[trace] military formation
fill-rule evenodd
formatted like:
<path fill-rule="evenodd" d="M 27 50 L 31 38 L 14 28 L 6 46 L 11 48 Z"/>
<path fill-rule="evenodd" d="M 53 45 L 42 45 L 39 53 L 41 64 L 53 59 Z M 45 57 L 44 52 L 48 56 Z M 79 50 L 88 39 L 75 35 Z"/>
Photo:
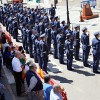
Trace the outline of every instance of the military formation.
<path fill-rule="evenodd" d="M 90 41 L 90 37 L 88 31 L 88 30 L 85 26 L 82 30 L 82 34 L 80 37 L 80 25 L 74 25 L 73 31 L 70 26 L 70 25 L 63 21 L 61 23 L 57 15 L 56 17 L 56 11 L 52 4 L 50 9 L 38 8 L 38 6 L 35 8 L 27 8 L 26 6 L 24 7 L 22 3 L 15 3 L 11 5 L 5 3 L 4 7 L 0 7 L 0 22 L 4 24 L 6 27 L 7 31 L 9 31 L 13 38 L 18 42 L 18 30 L 21 30 L 22 34 L 22 40 L 23 46 L 27 54 L 28 53 L 32 59 L 33 58 L 36 63 L 39 63 L 40 68 L 42 68 L 47 74 L 47 67 L 49 59 L 49 54 L 53 54 L 54 58 L 54 59 L 58 59 L 60 64 L 66 64 L 67 66 L 67 69 L 70 71 L 74 70 L 72 67 L 73 59 L 80 61 L 81 60 L 79 54 L 80 56 L 80 44 L 82 44 L 83 56 L 82 54 L 83 59 L 82 59 L 84 67 L 88 67 L 92 66 L 88 63 L 88 59 L 90 52 L 91 46 L 93 49 L 93 72 L 95 73 L 99 73 L 98 71 L 100 56 L 100 32 L 95 32 L 94 37 L 95 35 L 95 37 L 92 42 L 92 47 L 89 42 Z M 67 64 L 64 61 L 64 53 L 66 56 L 67 60 Z M 53 45 L 53 49 L 51 48 Z"/>

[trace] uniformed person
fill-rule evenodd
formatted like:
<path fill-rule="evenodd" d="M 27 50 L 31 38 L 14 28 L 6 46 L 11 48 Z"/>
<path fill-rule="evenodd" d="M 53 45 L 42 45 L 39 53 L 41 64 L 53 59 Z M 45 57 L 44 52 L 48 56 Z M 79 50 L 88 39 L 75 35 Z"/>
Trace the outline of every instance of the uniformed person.
<path fill-rule="evenodd" d="M 46 42 L 46 38 L 45 34 L 43 34 L 39 37 L 41 37 L 40 44 L 40 49 L 42 61 L 42 66 L 43 72 L 44 70 L 47 74 L 48 72 L 47 71 L 48 57 L 48 48 Z"/>
<path fill-rule="evenodd" d="M 28 37 L 29 29 L 29 25 L 27 24 L 25 28 L 26 30 L 25 29 L 26 35 L 26 39 L 27 37 L 26 42 L 26 50 L 25 48 L 26 52 L 27 53 L 29 54 L 29 44 L 28 46 L 29 42 L 28 43 L 29 39 Z M 26 24 L 26 23 L 25 22 L 25 24 Z"/>
<path fill-rule="evenodd" d="M 31 58 L 33 58 L 33 56 L 32 51 L 33 53 L 32 44 L 32 38 L 31 37 L 33 32 L 32 27 L 33 26 L 29 26 L 29 30 L 27 35 L 28 37 L 27 36 L 28 40 L 29 52 Z"/>
<path fill-rule="evenodd" d="M 35 40 L 36 50 L 37 55 L 35 56 L 37 56 L 37 60 L 40 68 L 42 69 L 42 61 L 40 49 L 40 39 L 41 39 L 39 34 L 37 34 L 37 39 Z"/>
<path fill-rule="evenodd" d="M 100 59 L 100 32 L 96 32 L 94 33 L 95 39 L 94 37 L 92 41 L 93 55 L 93 72 L 96 73 L 100 73 L 100 72 L 98 72 L 99 63 Z"/>
<path fill-rule="evenodd" d="M 49 11 L 50 16 L 54 18 L 56 13 L 55 8 L 54 9 L 53 4 L 51 4 L 51 7 Z"/>
<path fill-rule="evenodd" d="M 65 22 L 66 21 L 63 21 L 61 22 L 62 26 L 61 27 L 64 32 Z"/>
<path fill-rule="evenodd" d="M 54 49 L 54 53 L 53 54 L 55 59 L 58 59 L 57 52 L 57 43 L 56 39 L 57 35 L 57 29 L 55 25 L 52 25 L 52 29 L 51 32 L 53 45 Z"/>
<path fill-rule="evenodd" d="M 39 26 L 40 32 L 42 32 L 42 34 L 45 33 L 44 20 L 44 18 L 42 17 L 40 17 L 40 21 Z"/>
<path fill-rule="evenodd" d="M 79 25 L 75 25 L 74 28 L 73 34 L 74 42 L 74 50 L 75 60 L 80 60 L 82 59 L 79 59 L 79 55 L 80 43 L 80 33 L 79 29 L 80 31 L 80 26 Z"/>
<path fill-rule="evenodd" d="M 57 15 L 54 19 L 54 26 L 55 24 L 57 28 L 60 28 L 60 22 L 58 17 Z"/>
<path fill-rule="evenodd" d="M 46 41 L 48 48 L 48 52 L 51 53 L 51 29 L 50 24 L 46 24 L 45 32 L 46 34 Z"/>
<path fill-rule="evenodd" d="M 18 23 L 16 17 L 14 17 L 13 26 L 13 37 L 17 40 L 15 41 L 19 42 L 18 39 Z"/>
<path fill-rule="evenodd" d="M 85 26 L 82 30 L 83 32 L 81 36 L 81 41 L 82 45 L 83 55 L 82 54 L 83 58 L 83 64 L 85 67 L 89 67 L 90 65 L 88 63 L 88 59 L 91 46 L 90 47 L 89 38 L 89 34 L 86 27 Z"/>
<path fill-rule="evenodd" d="M 35 41 L 37 38 L 37 32 L 34 28 L 33 31 L 33 33 L 31 37 L 32 39 L 32 46 L 33 56 L 36 63 L 38 62 L 37 57 L 37 48 L 35 42 Z"/>
<path fill-rule="evenodd" d="M 61 28 L 59 28 L 58 31 L 59 35 L 58 33 L 57 37 L 58 35 L 57 40 L 57 47 L 58 53 L 59 63 L 61 64 L 65 64 L 64 61 L 64 41 L 65 43 L 64 38 L 63 32 Z"/>
<path fill-rule="evenodd" d="M 26 45 L 27 47 L 26 43 L 27 37 L 26 29 L 26 25 L 27 24 L 23 23 L 22 30 L 22 39 L 23 47 L 26 51 Z"/>
<path fill-rule="evenodd" d="M 73 55 L 73 46 L 71 42 L 72 37 L 70 33 L 69 33 L 65 36 L 67 37 L 65 41 L 65 48 L 67 59 L 67 69 L 71 71 L 74 69 L 72 69 Z"/>

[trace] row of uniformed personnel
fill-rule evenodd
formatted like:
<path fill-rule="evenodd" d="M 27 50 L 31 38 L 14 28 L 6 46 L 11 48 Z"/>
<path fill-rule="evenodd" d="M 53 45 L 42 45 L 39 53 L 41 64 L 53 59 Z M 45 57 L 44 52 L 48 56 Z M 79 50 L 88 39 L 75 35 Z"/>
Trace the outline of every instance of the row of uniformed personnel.
<path fill-rule="evenodd" d="M 62 21 L 61 26 L 58 17 L 55 17 L 56 11 L 55 13 L 55 9 L 53 6 L 49 9 L 50 19 L 50 21 L 46 9 L 42 8 L 41 9 L 37 7 L 35 8 L 37 9 L 31 8 L 23 7 L 23 5 L 18 3 L 16 3 L 12 5 L 12 6 L 8 4 L 4 5 L 4 9 L 0 9 L 1 17 L 0 15 L 0 20 L 7 28 L 7 29 L 16 40 L 17 42 L 18 40 L 18 29 L 21 29 L 22 33 L 22 36 L 23 46 L 26 51 L 26 52 L 30 54 L 30 57 L 34 57 L 35 62 L 38 62 L 40 67 L 46 72 L 47 72 L 48 55 L 51 53 L 52 53 L 51 48 L 51 44 L 53 44 L 54 50 L 53 54 L 55 59 L 59 59 L 60 64 L 64 64 L 64 52 L 66 53 L 67 59 L 67 68 L 68 70 L 72 70 L 73 54 L 74 52 L 75 58 L 76 60 L 80 60 L 79 56 L 80 44 L 80 26 L 75 24 L 73 32 L 70 28 L 70 25 L 67 24 L 66 26 L 65 21 Z M 81 40 L 83 53 L 83 65 L 87 67 L 91 66 L 88 63 L 88 58 L 91 46 L 90 45 L 89 40 L 89 36 L 87 33 L 87 29 L 85 26 L 82 30 Z M 94 57 L 93 64 L 93 72 L 97 73 L 98 68 L 99 64 L 100 56 L 100 47 L 99 32 L 96 32 L 95 35 L 95 39 L 93 39 L 92 48 L 93 46 L 93 59 Z M 4 18 L 3 16 L 4 14 Z M 74 50 L 73 48 L 74 46 Z"/>

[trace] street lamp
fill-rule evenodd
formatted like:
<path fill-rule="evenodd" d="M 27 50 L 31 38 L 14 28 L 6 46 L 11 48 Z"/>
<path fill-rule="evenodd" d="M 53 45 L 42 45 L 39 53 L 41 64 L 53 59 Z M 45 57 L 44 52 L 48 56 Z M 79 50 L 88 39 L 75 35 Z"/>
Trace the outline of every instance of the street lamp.
<path fill-rule="evenodd" d="M 2 4 L 2 0 L 1 0 L 1 4 Z"/>
<path fill-rule="evenodd" d="M 67 12 L 67 24 L 70 24 L 69 13 L 69 6 L 68 8 L 69 4 L 68 6 L 68 0 L 66 0 L 66 4 Z"/>

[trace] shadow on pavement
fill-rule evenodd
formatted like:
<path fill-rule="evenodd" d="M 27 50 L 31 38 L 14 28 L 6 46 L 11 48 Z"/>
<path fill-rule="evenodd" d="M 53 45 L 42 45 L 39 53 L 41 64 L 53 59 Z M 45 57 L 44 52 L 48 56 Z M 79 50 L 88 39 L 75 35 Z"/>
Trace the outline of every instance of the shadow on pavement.
<path fill-rule="evenodd" d="M 95 76 L 95 74 L 85 71 L 81 70 L 76 70 L 76 69 L 72 72 L 75 72 L 79 74 L 82 74 L 86 76 Z"/>
<path fill-rule="evenodd" d="M 63 73 L 59 70 L 60 69 L 54 66 L 57 66 L 49 62 L 48 64 L 49 68 L 48 66 L 48 71 L 55 73 Z"/>
<path fill-rule="evenodd" d="M 82 66 L 78 66 L 80 65 L 73 64 L 72 66 L 76 69 L 85 68 Z"/>
<path fill-rule="evenodd" d="M 52 76 L 51 74 L 51 78 L 55 79 L 56 80 L 60 81 L 60 83 L 67 83 L 71 84 L 73 81 L 74 80 L 69 80 L 63 77 L 57 76 L 58 75 Z"/>

